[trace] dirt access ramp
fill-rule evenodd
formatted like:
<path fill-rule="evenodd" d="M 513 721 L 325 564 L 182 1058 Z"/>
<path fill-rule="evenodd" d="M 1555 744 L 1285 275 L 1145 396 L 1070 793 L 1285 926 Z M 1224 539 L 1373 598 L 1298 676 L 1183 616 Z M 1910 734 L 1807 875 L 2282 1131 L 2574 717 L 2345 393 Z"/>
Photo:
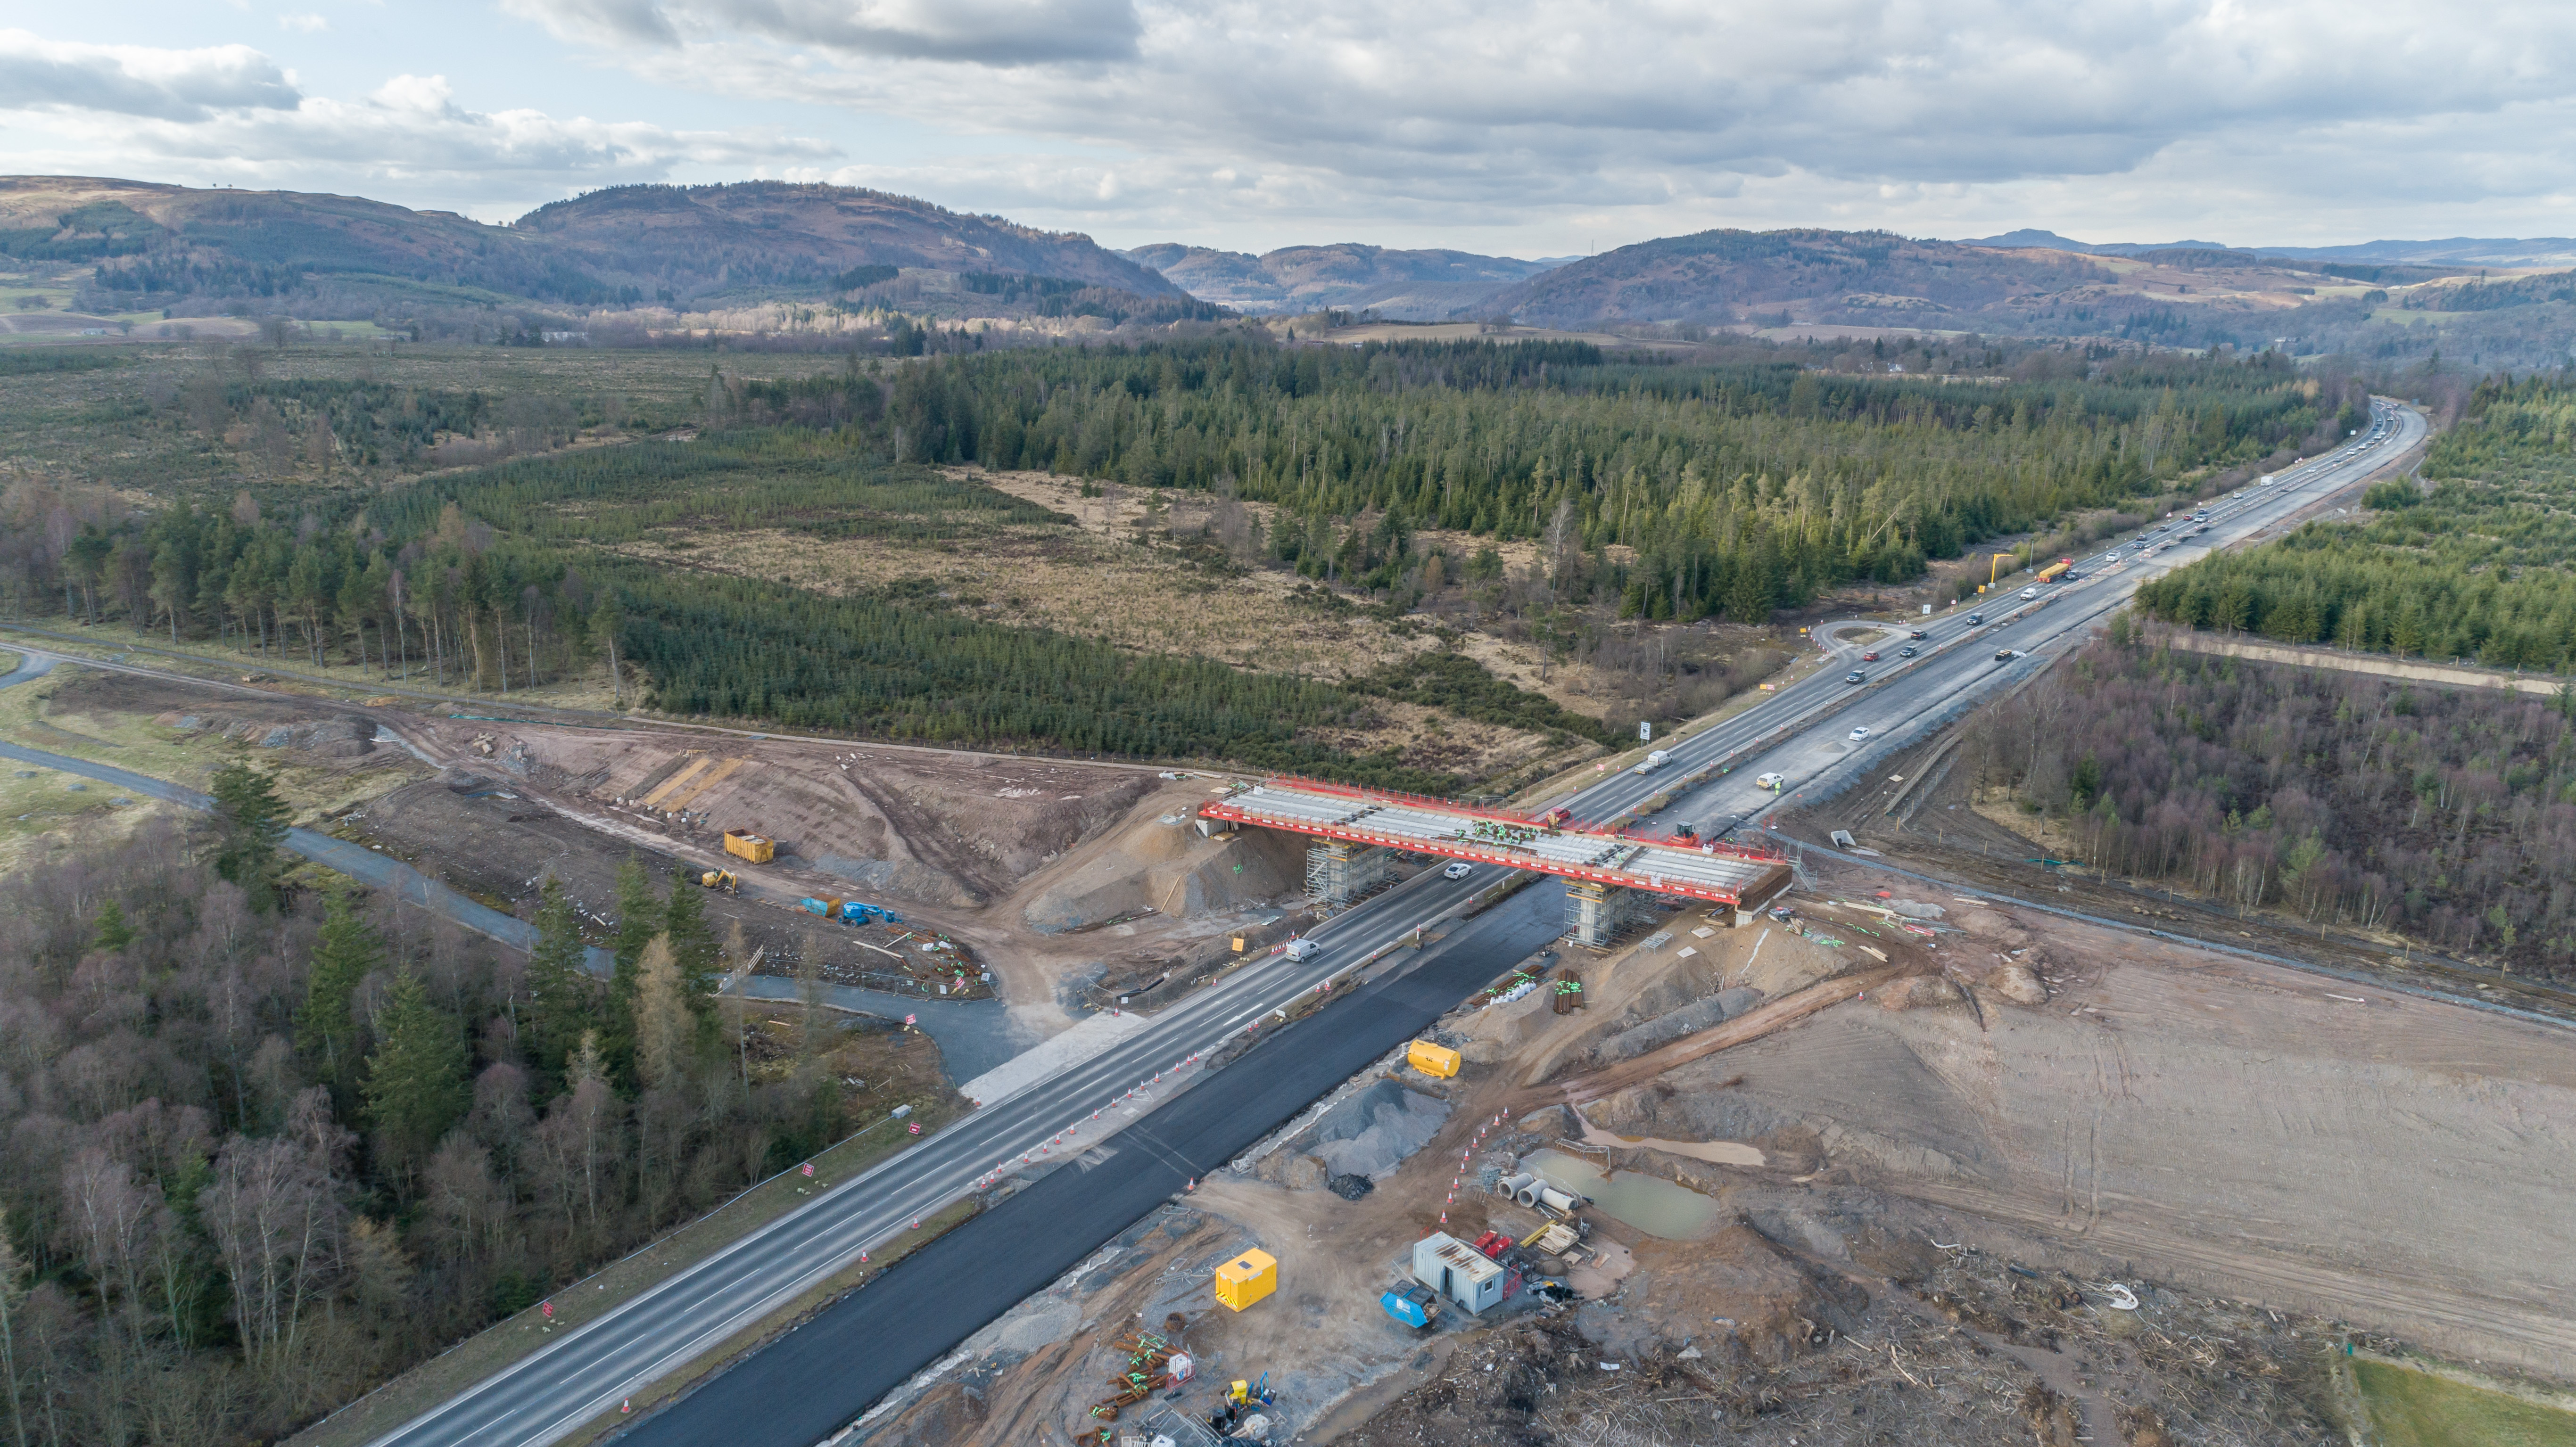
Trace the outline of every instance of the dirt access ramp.
<path fill-rule="evenodd" d="M 2004 908 L 1960 905 L 1938 947 L 1966 964 L 2011 960 L 2035 971 L 2049 987 L 2045 1004 L 2019 1005 L 1983 987 L 1954 1005 L 1898 1010 L 1840 1004 L 1786 1031 L 1687 1063 L 1588 1107 L 1605 1130 L 1675 1140 L 1816 1140 L 1820 1180 L 1857 1182 L 1976 1212 L 2216 1293 L 2368 1324 L 2442 1352 L 2564 1377 L 2576 1375 L 2576 1256 L 2564 1204 L 2576 1187 L 2576 1057 L 2567 1031 Z M 1723 1169 L 1666 1156 L 1667 1174 L 1703 1178 Z"/>

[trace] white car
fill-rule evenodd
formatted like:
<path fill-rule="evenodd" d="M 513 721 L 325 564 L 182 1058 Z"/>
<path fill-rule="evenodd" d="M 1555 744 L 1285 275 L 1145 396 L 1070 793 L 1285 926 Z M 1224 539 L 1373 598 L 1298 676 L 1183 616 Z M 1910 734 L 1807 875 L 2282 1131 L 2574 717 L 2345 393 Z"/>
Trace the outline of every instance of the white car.
<path fill-rule="evenodd" d="M 1442 878 L 1449 880 L 1465 879 L 1472 871 L 1472 865 L 1465 861 L 1453 861 L 1442 870 Z"/>
<path fill-rule="evenodd" d="M 1870 735 L 1871 731 L 1867 726 L 1854 728 L 1849 735 L 1851 740 L 1856 742 L 1866 740 Z"/>

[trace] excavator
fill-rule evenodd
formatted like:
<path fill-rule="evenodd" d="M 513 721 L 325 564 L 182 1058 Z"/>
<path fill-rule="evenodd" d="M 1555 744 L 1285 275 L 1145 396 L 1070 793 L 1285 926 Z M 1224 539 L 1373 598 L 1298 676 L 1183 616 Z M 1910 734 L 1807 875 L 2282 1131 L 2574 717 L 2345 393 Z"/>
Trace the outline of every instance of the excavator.
<path fill-rule="evenodd" d="M 738 891 L 739 877 L 734 871 L 723 869 L 707 870 L 699 876 L 699 882 L 705 887 L 731 893 Z"/>

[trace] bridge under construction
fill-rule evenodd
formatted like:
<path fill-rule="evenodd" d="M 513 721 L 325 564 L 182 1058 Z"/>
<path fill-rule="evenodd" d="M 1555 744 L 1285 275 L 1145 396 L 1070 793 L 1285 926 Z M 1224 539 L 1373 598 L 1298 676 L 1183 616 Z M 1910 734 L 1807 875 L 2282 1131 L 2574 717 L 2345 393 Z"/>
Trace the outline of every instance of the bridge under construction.
<path fill-rule="evenodd" d="M 1303 834 L 1322 841 L 1308 852 L 1308 893 L 1327 903 L 1347 903 L 1387 876 L 1394 852 L 1403 851 L 1556 875 L 1569 881 L 1567 924 L 1579 943 L 1607 945 L 1631 902 L 1650 895 L 1705 902 L 1738 911 L 1739 923 L 1788 886 L 1792 874 L 1787 862 L 1765 851 L 1715 843 L 1642 839 L 1628 834 L 1561 827 L 1537 819 L 1422 797 L 1295 779 L 1271 779 L 1200 806 L 1201 827 L 1254 826 Z"/>

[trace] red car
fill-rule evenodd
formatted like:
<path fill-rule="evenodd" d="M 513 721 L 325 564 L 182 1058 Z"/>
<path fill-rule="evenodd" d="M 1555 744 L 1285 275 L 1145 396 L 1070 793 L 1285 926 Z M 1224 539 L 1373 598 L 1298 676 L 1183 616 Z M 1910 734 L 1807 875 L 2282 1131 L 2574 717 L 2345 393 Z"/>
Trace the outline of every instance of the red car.
<path fill-rule="evenodd" d="M 1873 662 L 1880 661 L 1880 654 L 1876 651 L 1871 651 L 1862 654 L 1862 661 L 1867 662 Z"/>

